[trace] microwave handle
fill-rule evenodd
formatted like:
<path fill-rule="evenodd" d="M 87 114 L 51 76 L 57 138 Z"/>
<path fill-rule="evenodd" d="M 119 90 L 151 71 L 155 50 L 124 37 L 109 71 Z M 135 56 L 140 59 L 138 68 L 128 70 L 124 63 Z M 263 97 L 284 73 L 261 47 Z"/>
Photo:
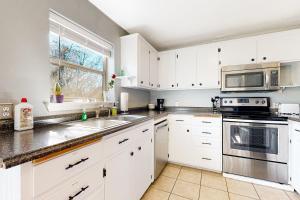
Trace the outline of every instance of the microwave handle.
<path fill-rule="evenodd" d="M 266 87 L 266 88 L 270 88 L 270 76 L 271 74 L 269 70 L 265 72 L 265 79 L 266 83 L 265 81 Z"/>

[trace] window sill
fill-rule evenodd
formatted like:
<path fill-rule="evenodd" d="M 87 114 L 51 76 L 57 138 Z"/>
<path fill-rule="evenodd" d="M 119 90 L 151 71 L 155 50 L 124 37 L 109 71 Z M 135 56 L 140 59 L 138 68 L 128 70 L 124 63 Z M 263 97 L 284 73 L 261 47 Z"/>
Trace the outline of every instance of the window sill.
<path fill-rule="evenodd" d="M 107 107 L 111 107 L 113 104 L 113 102 L 72 102 L 56 103 L 44 102 L 44 106 L 45 105 L 48 112 L 52 112 L 71 111 L 82 111 L 83 109 L 88 110 L 94 109 L 98 108 L 102 106 Z"/>

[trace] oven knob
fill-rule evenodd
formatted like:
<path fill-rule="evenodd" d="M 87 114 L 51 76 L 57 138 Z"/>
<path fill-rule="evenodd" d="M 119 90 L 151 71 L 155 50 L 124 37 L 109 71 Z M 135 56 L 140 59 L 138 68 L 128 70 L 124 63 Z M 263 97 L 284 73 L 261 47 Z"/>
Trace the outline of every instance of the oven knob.
<path fill-rule="evenodd" d="M 231 104 L 234 102 L 231 100 L 228 102 Z"/>
<path fill-rule="evenodd" d="M 265 104 L 267 102 L 264 100 L 262 100 L 262 104 Z"/>
<path fill-rule="evenodd" d="M 257 100 L 254 102 L 257 104 L 259 104 L 259 101 Z"/>
<path fill-rule="evenodd" d="M 227 104 L 227 101 L 225 99 L 224 104 Z"/>

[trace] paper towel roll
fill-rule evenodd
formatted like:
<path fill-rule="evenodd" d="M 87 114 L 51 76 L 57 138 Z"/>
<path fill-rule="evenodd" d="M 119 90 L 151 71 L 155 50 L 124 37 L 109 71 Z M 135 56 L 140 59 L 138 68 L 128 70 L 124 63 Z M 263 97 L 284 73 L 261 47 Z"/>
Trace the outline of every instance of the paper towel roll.
<path fill-rule="evenodd" d="M 121 91 L 120 100 L 120 108 L 121 112 L 127 112 L 128 110 L 128 93 L 122 92 Z"/>

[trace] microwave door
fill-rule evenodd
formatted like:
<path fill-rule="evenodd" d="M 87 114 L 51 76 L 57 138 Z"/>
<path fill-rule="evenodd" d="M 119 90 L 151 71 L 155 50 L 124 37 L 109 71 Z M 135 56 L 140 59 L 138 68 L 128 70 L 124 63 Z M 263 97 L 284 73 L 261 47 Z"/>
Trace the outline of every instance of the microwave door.
<path fill-rule="evenodd" d="M 244 71 L 224 72 L 222 74 L 222 91 L 249 91 L 262 90 L 266 90 L 266 83 L 265 85 L 266 79 L 266 74 L 264 70 L 246 70 L 248 71 Z"/>

